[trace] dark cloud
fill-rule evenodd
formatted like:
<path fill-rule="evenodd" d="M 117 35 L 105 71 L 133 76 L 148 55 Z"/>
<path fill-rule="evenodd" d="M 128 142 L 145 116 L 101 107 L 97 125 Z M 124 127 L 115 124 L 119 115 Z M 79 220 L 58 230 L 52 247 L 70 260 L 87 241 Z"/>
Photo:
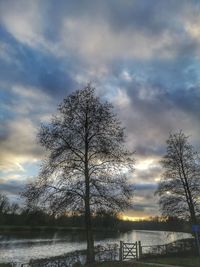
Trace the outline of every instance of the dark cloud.
<path fill-rule="evenodd" d="M 140 31 L 147 31 L 151 34 L 157 34 L 163 31 L 164 28 L 169 27 L 173 27 L 174 29 L 175 25 L 172 20 L 166 18 L 173 18 L 173 14 L 177 14 L 176 13 L 178 9 L 180 13 L 181 11 L 182 7 L 178 4 L 178 0 L 175 4 L 174 1 L 168 1 L 167 3 L 163 1 L 155 0 L 146 2 L 145 0 L 140 1 L 132 1 L 126 4 L 125 6 L 124 1 L 118 1 L 117 5 L 115 0 L 114 2 L 113 0 L 111 12 L 109 14 L 109 18 L 113 27 L 118 31 L 126 30 L 131 27 L 136 28 Z"/>
<path fill-rule="evenodd" d="M 137 212 L 138 211 L 144 211 L 148 209 L 154 209 L 155 208 L 155 204 L 154 203 L 152 204 L 145 203 L 143 204 L 137 204 L 133 205 L 133 210 Z"/>
<path fill-rule="evenodd" d="M 135 190 L 139 191 L 137 190 L 155 190 L 157 187 L 157 183 L 143 183 L 139 184 L 135 184 L 135 186 L 134 184 Z"/>
<path fill-rule="evenodd" d="M 174 92 L 170 96 L 171 101 L 173 102 L 175 106 L 177 106 L 184 111 L 199 119 L 200 113 L 200 104 L 199 106 L 200 100 L 200 87 L 190 87 L 184 90 L 182 89 L 179 89 Z"/>
<path fill-rule="evenodd" d="M 179 0 L 175 2 L 172 0 L 166 2 L 158 0 L 146 1 L 145 0 L 135 1 L 114 0 L 108 1 L 104 0 L 92 2 L 88 0 L 75 2 L 72 0 L 68 1 L 60 0 L 59 5 L 55 5 L 55 0 L 43 1 L 40 7 L 43 12 L 45 28 L 48 33 L 47 35 L 54 40 L 59 37 L 57 36 L 58 30 L 62 25 L 62 18 L 65 17 L 79 18 L 83 19 L 88 16 L 92 22 L 96 23 L 99 21 L 107 21 L 108 25 L 114 30 L 118 32 L 133 28 L 142 31 L 149 32 L 149 34 L 158 34 L 163 32 L 163 29 L 175 29 L 180 30 L 176 23 L 183 13 L 184 14 L 186 9 L 193 7 L 197 9 L 199 5 L 196 1 L 192 1 L 189 4 L 187 0 Z"/>
<path fill-rule="evenodd" d="M 5 182 L 7 181 L 1 181 L 0 186 L 0 192 L 2 192 L 9 196 L 11 195 L 16 197 L 20 196 L 19 195 L 23 190 L 25 185 L 25 181 L 9 180 L 9 181 Z"/>
<path fill-rule="evenodd" d="M 57 58 L 49 53 L 42 52 L 40 53 L 36 50 L 21 44 L 11 37 L 5 31 L 5 29 L 1 29 L 0 33 L 3 37 L 3 42 L 10 45 L 14 49 L 12 61 L 8 62 L 5 57 L 5 59 L 1 61 L 0 65 L 1 69 L 0 76 L 1 83 L 11 85 L 14 83 L 19 83 L 27 86 L 28 91 L 28 86 L 32 86 L 39 87 L 42 91 L 46 91 L 48 94 L 58 98 L 71 91 L 76 85 L 72 75 L 73 68 L 73 64 L 67 61 L 63 63 Z"/>

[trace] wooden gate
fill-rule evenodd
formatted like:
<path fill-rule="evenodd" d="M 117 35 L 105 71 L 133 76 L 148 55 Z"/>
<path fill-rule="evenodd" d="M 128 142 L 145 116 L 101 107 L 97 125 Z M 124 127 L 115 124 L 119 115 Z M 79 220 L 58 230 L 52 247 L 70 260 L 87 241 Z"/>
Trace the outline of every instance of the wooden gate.
<path fill-rule="evenodd" d="M 120 261 L 127 260 L 138 260 L 140 257 L 141 246 L 141 242 L 140 241 L 133 243 L 129 243 L 121 241 L 120 242 L 120 251 L 119 255 Z"/>

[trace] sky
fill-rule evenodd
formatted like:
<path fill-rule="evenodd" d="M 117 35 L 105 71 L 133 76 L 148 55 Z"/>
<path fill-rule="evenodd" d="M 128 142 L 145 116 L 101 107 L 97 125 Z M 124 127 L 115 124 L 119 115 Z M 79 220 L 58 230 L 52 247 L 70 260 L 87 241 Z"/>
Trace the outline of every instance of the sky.
<path fill-rule="evenodd" d="M 38 143 L 36 136 L 41 123 L 48 122 L 57 109 L 57 105 L 72 91 L 83 88 L 90 80 L 96 88 L 97 95 L 113 103 L 116 112 L 126 130 L 127 142 L 129 149 L 135 151 L 135 173 L 129 178 L 135 187 L 135 194 L 133 200 L 133 209 L 125 212 L 126 218 L 143 218 L 159 214 L 158 198 L 153 194 L 162 175 L 162 170 L 159 162 L 166 149 L 166 141 L 170 132 L 174 133 L 182 129 L 196 149 L 200 149 L 200 0 L 194 0 L 85 0 L 0 0 L 0 160 L 0 192 L 7 194 L 12 201 L 19 201 L 18 195 L 26 183 L 37 176 L 40 165 L 45 153 Z"/>

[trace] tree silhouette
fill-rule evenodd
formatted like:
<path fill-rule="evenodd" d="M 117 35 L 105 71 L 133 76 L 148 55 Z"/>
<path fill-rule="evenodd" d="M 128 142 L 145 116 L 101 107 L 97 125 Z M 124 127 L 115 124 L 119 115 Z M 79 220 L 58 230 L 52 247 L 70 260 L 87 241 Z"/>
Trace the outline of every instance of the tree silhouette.
<path fill-rule="evenodd" d="M 131 204 L 131 199 L 133 192 L 132 186 L 129 185 L 126 174 L 133 170 L 133 159 L 132 154 L 124 148 L 124 131 L 119 120 L 113 112 L 113 108 L 111 104 L 107 102 L 102 102 L 99 98 L 95 96 L 95 89 L 89 84 L 81 90 L 76 91 L 63 100 L 58 109 L 58 114 L 54 116 L 48 125 L 42 125 L 39 135 L 39 139 L 42 146 L 46 148 L 47 152 L 47 158 L 43 163 L 41 171 L 37 180 L 33 183 L 28 185 L 24 195 L 29 203 L 38 202 L 49 208 L 55 212 L 72 211 L 76 211 L 83 212 L 85 217 L 85 225 L 87 241 L 87 263 L 91 264 L 94 260 L 94 245 L 92 225 L 92 217 L 98 210 L 115 211 L 120 211 L 128 208 Z"/>
<path fill-rule="evenodd" d="M 9 212 L 10 206 L 9 200 L 7 196 L 5 194 L 1 193 L 0 194 L 0 214 L 5 214 Z"/>
<path fill-rule="evenodd" d="M 194 150 L 193 146 L 189 143 L 188 138 L 181 130 L 179 133 L 174 134 L 170 134 L 169 138 L 167 141 L 167 152 L 162 161 L 161 161 L 164 171 L 162 180 L 161 180 L 158 188 L 157 193 L 160 197 L 160 201 L 159 201 L 163 214 L 169 216 L 176 216 L 180 218 L 189 219 L 191 223 L 196 224 L 200 209 L 200 163 L 198 153 Z"/>

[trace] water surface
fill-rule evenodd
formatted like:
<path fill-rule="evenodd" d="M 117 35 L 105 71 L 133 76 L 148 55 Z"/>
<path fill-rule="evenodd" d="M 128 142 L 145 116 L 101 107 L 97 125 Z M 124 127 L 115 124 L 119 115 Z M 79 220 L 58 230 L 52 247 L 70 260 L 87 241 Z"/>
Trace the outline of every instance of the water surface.
<path fill-rule="evenodd" d="M 38 233 L 32 232 L 22 233 L 0 234 L 0 262 L 29 262 L 30 259 L 35 259 L 44 258 L 61 255 L 65 253 L 70 252 L 76 250 L 86 249 L 85 235 L 81 232 L 61 232 L 54 233 L 42 232 Z M 142 245 L 148 246 L 149 245 L 159 245 L 167 243 L 172 242 L 179 239 L 192 237 L 190 236 L 192 235 L 185 233 L 170 232 L 158 231 L 133 230 L 125 233 L 104 232 L 100 232 L 95 234 L 95 245 L 99 244 L 112 243 L 117 243 L 121 240 L 125 242 L 130 242 L 141 241 Z"/>

